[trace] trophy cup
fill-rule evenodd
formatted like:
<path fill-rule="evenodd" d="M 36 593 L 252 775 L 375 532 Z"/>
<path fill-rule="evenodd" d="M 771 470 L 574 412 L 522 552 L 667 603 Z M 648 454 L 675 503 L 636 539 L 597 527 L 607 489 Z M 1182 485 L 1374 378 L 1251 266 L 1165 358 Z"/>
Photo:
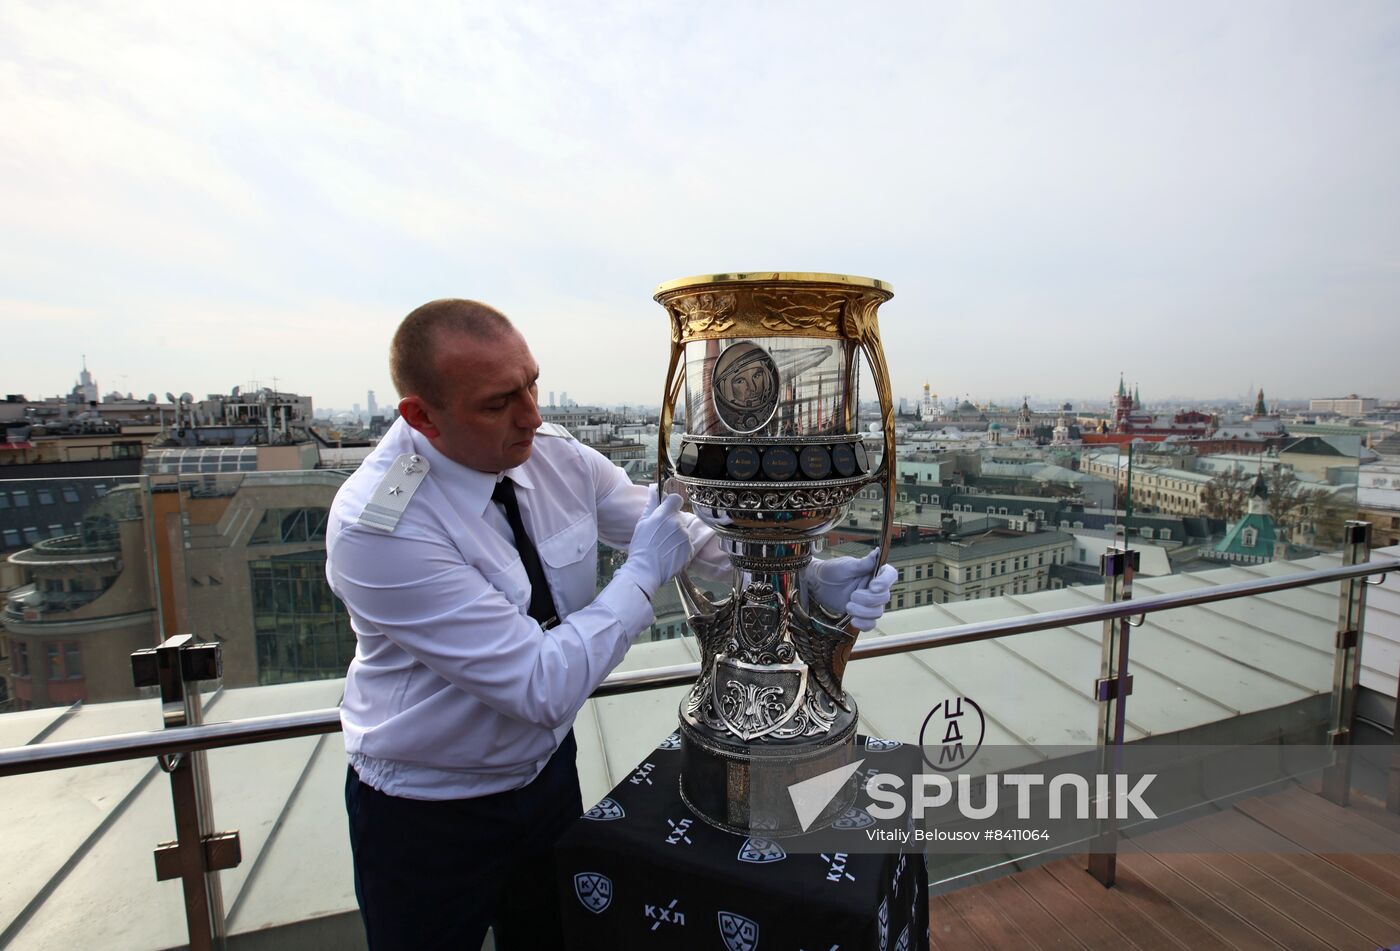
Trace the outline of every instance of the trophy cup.
<path fill-rule="evenodd" d="M 783 836 L 829 825 L 850 807 L 856 791 L 853 774 L 819 812 L 802 816 L 789 787 L 851 763 L 858 718 L 854 700 L 843 691 L 842 675 L 856 637 L 848 618 L 828 612 L 804 591 L 803 572 L 825 534 L 843 518 L 859 489 L 876 482 L 885 486 L 880 562 L 888 554 L 893 508 L 894 417 L 887 370 L 876 321 L 876 309 L 893 295 L 889 285 L 879 280 L 831 274 L 769 272 L 714 275 L 677 280 L 659 286 L 654 297 L 670 314 L 672 345 L 658 435 L 658 482 L 663 493 L 682 487 L 692 512 L 715 530 L 736 572 L 731 596 L 716 602 L 683 572 L 676 579 L 701 655 L 700 677 L 679 708 L 682 761 L 681 796 L 708 823 L 736 832 Z M 881 405 L 884 452 L 873 470 L 858 429 L 859 353 L 868 359 Z M 685 427 L 676 459 L 670 453 L 671 416 L 685 385 Z"/>

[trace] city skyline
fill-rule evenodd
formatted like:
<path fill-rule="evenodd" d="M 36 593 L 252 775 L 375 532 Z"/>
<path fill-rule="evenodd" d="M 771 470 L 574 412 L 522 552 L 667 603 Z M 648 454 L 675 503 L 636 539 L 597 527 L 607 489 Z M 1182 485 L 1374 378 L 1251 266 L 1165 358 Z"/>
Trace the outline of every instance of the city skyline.
<path fill-rule="evenodd" d="M 1145 393 L 1210 398 L 1262 385 L 1272 399 L 1359 393 L 1394 398 L 1393 356 L 1400 348 L 1400 188 L 1392 168 L 1400 147 L 1400 8 L 1381 2 L 1327 8 L 1305 3 L 1058 5 L 972 4 L 888 5 L 877 18 L 840 4 L 691 10 L 624 5 L 571 8 L 419 6 L 412 19 L 344 7 L 179 9 L 131 4 L 82 11 L 18 2 L 0 8 L 0 97 L 13 133 L 3 146 L 0 322 L 30 345 L 6 372 L 5 391 L 36 397 L 64 392 L 83 351 L 104 392 L 207 392 L 256 379 L 348 407 L 372 389 L 388 400 L 387 342 L 401 315 L 434 296 L 475 296 L 503 309 L 522 329 L 544 371 L 541 386 L 603 403 L 659 400 L 668 336 L 665 313 L 649 299 L 655 284 L 687 274 L 761 267 L 858 273 L 889 280 L 896 292 L 880 316 L 897 394 L 915 395 L 926 378 L 940 395 L 1108 393 L 1122 369 Z"/>
<path fill-rule="evenodd" d="M 1077 410 L 1109 406 L 1110 397 L 1103 395 L 1073 394 L 993 393 L 991 387 L 984 387 L 983 391 L 959 393 L 932 391 L 940 404 L 950 408 L 954 400 L 969 400 L 982 407 L 993 406 L 1003 410 L 1013 410 L 1025 399 L 1040 412 L 1050 412 L 1069 401 Z M 244 393 L 252 393 L 263 387 L 312 398 L 318 416 L 357 411 L 367 419 L 374 414 L 364 395 L 345 404 L 322 399 L 318 394 L 300 389 L 294 380 L 248 378 L 245 382 L 212 389 L 198 386 L 179 391 L 188 393 L 196 400 L 227 394 L 236 386 Z M 1200 396 L 1169 393 L 1159 395 L 1143 394 L 1143 405 L 1163 409 L 1179 405 L 1209 404 L 1224 408 L 1237 404 L 1252 406 L 1261 387 L 1252 385 L 1237 393 L 1218 392 L 1212 395 Z M 610 400 L 579 399 L 565 390 L 550 390 L 544 381 L 539 389 L 539 406 L 563 405 L 565 399 L 580 406 L 633 407 L 656 407 L 658 401 L 640 396 L 634 399 Z M 1266 400 L 1271 407 L 1277 403 L 1292 404 L 1294 408 L 1305 410 L 1308 400 L 1348 396 L 1352 391 L 1300 394 L 1274 393 L 1264 386 Z M 66 389 L 46 389 L 37 393 L 13 394 L 23 395 L 32 402 L 63 397 L 79 386 L 84 378 L 81 374 L 74 377 L 75 385 Z M 105 384 L 83 355 L 83 372 L 96 388 L 100 399 L 116 390 Z M 177 391 L 154 387 L 130 390 L 131 397 L 139 401 L 152 393 L 163 403 L 165 393 Z M 376 397 L 377 415 L 393 415 L 397 405 L 397 396 L 392 396 L 388 402 Z M 913 405 L 923 395 L 921 385 L 916 391 L 892 393 L 897 408 L 902 399 Z M 1358 394 L 1388 402 L 1397 400 L 1394 392 Z M 862 404 L 873 400 L 868 374 L 862 385 Z M 1123 376 L 1123 381 L 1129 390 L 1140 389 L 1140 384 Z M 374 396 L 376 389 L 369 388 L 366 395 Z"/>

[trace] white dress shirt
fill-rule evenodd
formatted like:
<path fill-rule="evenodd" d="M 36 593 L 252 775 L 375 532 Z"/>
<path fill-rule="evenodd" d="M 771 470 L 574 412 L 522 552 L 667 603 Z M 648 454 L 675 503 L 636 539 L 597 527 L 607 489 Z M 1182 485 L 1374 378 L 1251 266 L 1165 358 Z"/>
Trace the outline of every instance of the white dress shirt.
<path fill-rule="evenodd" d="M 341 717 L 349 760 L 365 783 L 392 795 L 422 799 L 468 798 L 525 786 L 539 773 L 570 728 L 580 707 L 654 617 L 648 596 L 623 574 L 596 591 L 597 539 L 624 552 L 649 494 L 599 453 L 573 440 L 539 430 L 528 462 L 503 474 L 514 480 L 525 526 L 536 546 L 561 622 L 546 632 L 528 615 L 531 587 L 504 516 L 490 498 L 498 476 L 453 463 L 400 418 L 337 494 L 329 518 L 326 547 L 329 584 L 348 609 L 358 645 L 347 674 Z M 427 471 L 390 532 L 360 516 L 400 454 L 419 453 L 428 463 Z M 692 518 L 688 523 L 697 574 L 726 578 L 731 569 L 711 530 Z"/>

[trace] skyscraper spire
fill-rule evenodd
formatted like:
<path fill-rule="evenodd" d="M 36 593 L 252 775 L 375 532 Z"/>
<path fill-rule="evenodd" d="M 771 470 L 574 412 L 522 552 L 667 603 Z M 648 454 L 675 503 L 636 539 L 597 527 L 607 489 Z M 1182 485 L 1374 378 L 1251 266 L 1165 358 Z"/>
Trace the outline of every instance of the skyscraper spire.
<path fill-rule="evenodd" d="M 1259 390 L 1254 410 L 1254 415 L 1259 416 L 1267 415 L 1267 410 L 1265 402 L 1265 395 L 1262 386 Z"/>

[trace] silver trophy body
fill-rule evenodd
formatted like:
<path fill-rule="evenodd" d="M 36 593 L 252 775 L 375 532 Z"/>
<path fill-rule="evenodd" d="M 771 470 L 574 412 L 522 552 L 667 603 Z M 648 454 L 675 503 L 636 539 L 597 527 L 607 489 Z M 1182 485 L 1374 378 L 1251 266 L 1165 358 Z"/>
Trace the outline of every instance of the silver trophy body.
<path fill-rule="evenodd" d="M 664 491 L 683 487 L 692 512 L 715 530 L 736 572 L 731 596 L 715 601 L 683 574 L 676 580 L 701 652 L 701 676 L 680 706 L 683 799 L 702 819 L 731 831 L 789 835 L 830 824 L 849 808 L 855 789 L 852 775 L 829 801 L 803 805 L 789 790 L 794 785 L 847 765 L 852 758 L 857 720 L 856 705 L 841 683 L 856 633 L 844 617 L 825 610 L 804 590 L 803 573 L 825 535 L 844 517 L 859 490 L 872 482 L 886 485 L 882 553 L 887 552 L 892 500 L 893 414 L 874 310 L 892 295 L 884 282 L 836 275 L 767 272 L 691 278 L 661 286 L 656 296 L 672 317 L 672 354 L 659 442 L 659 478 Z M 885 452 L 873 470 L 857 425 L 857 386 L 862 351 L 870 362 L 884 417 Z M 686 424 L 675 460 L 669 454 L 671 411 L 684 388 Z"/>

